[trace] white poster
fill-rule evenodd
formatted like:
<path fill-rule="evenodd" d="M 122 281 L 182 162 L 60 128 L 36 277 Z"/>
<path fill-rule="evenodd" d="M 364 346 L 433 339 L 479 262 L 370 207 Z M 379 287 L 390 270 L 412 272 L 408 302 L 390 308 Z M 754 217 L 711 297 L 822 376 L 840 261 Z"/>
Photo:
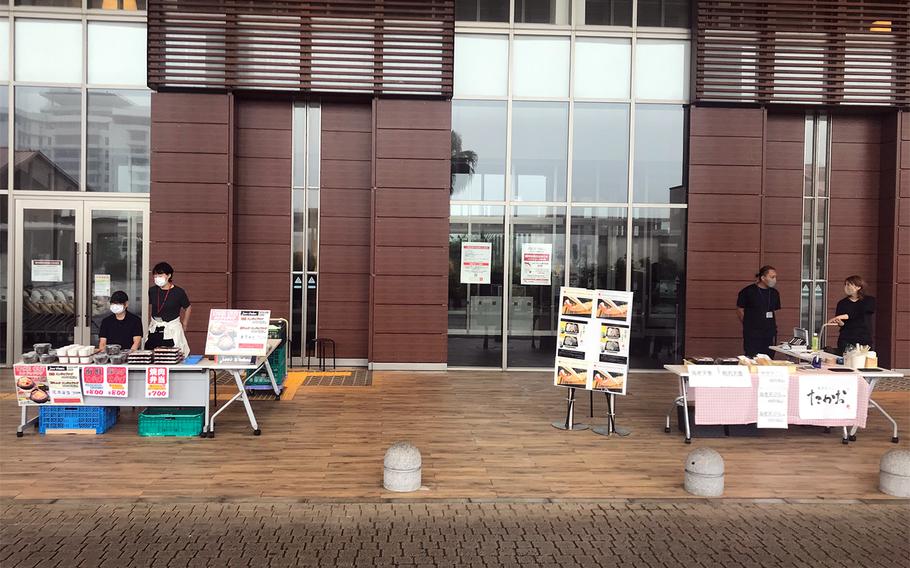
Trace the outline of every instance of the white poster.
<path fill-rule="evenodd" d="M 270 310 L 245 310 L 211 309 L 210 313 L 205 351 L 207 355 L 265 356 L 268 349 L 268 330 L 270 314 Z"/>
<path fill-rule="evenodd" d="M 128 368 L 124 366 L 96 365 L 98 366 L 82 366 L 82 379 L 83 393 L 87 396 L 112 397 L 122 398 L 128 396 Z"/>
<path fill-rule="evenodd" d="M 729 388 L 751 388 L 752 382 L 748 367 L 739 365 L 687 365 L 688 383 L 690 387 Z"/>
<path fill-rule="evenodd" d="M 491 278 L 492 243 L 478 242 L 462 242 L 461 261 L 460 283 L 467 284 L 490 284 Z"/>
<path fill-rule="evenodd" d="M 94 296 L 106 297 L 110 297 L 111 293 L 111 274 L 94 274 Z"/>
<path fill-rule="evenodd" d="M 50 398 L 52 404 L 66 405 L 71 404 L 83 404 L 83 397 L 79 367 L 55 366 L 47 366 L 47 384 L 49 388 Z"/>
<path fill-rule="evenodd" d="M 596 312 L 596 317 L 610 323 L 622 324 L 628 326 L 631 324 L 632 301 L 633 296 L 633 292 L 602 290 L 598 290 Z"/>
<path fill-rule="evenodd" d="M 820 376 L 799 376 L 799 419 L 855 419 L 857 411 L 857 375 L 836 375 L 833 373 Z"/>
<path fill-rule="evenodd" d="M 63 282 L 63 260 L 31 260 L 31 280 L 34 282 Z"/>
<path fill-rule="evenodd" d="M 146 375 L 145 398 L 169 398 L 169 369 L 164 366 L 151 366 L 146 369 Z"/>
<path fill-rule="evenodd" d="M 770 366 L 758 366 L 757 415 L 757 428 L 788 428 L 789 389 L 790 383 L 789 371 L 786 367 Z"/>
<path fill-rule="evenodd" d="M 601 391 L 622 395 L 626 395 L 626 389 L 628 370 L 627 366 L 620 365 L 602 364 L 595 364 L 593 368 L 591 389 Z"/>
<path fill-rule="evenodd" d="M 552 244 L 528 243 L 523 243 L 521 253 L 521 285 L 550 285 L 552 272 Z"/>

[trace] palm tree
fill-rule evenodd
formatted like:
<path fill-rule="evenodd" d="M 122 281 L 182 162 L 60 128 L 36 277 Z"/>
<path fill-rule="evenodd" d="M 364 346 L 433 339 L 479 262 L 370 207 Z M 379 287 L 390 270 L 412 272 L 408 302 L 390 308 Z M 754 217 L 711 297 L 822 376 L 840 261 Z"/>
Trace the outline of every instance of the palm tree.
<path fill-rule="evenodd" d="M 454 193 L 457 185 L 459 190 L 464 188 L 467 182 L 467 178 L 456 178 L 460 174 L 467 174 L 468 178 L 474 174 L 478 158 L 477 153 L 470 150 L 463 150 L 461 136 L 453 130 L 451 133 L 451 169 L 450 196 Z"/>

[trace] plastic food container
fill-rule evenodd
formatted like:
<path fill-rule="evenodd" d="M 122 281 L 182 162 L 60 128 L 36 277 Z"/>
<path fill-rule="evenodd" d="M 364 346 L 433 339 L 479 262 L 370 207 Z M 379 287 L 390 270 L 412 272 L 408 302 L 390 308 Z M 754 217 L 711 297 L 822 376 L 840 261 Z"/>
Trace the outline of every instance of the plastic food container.
<path fill-rule="evenodd" d="M 66 355 L 72 358 L 73 357 L 78 357 L 81 349 L 81 345 L 71 345 L 67 350 Z"/>
<path fill-rule="evenodd" d="M 112 364 L 126 364 L 128 355 L 123 353 L 119 353 L 117 354 L 113 354 L 109 356 L 109 362 Z"/>
<path fill-rule="evenodd" d="M 39 355 L 43 355 L 48 354 L 51 348 L 51 343 L 37 343 L 33 345 L 34 351 Z"/>
<path fill-rule="evenodd" d="M 107 355 L 112 355 L 119 354 L 121 351 L 121 346 L 117 344 L 111 344 L 106 346 L 106 351 Z"/>
<path fill-rule="evenodd" d="M 52 355 L 48 353 L 49 354 L 45 354 L 39 355 L 39 361 L 43 364 L 47 364 L 57 362 L 57 358 L 56 355 Z"/>
<path fill-rule="evenodd" d="M 108 353 L 97 353 L 93 355 L 93 360 L 95 364 L 106 364 L 109 359 Z"/>
<path fill-rule="evenodd" d="M 22 356 L 22 362 L 31 364 L 38 363 L 39 359 L 39 355 L 36 352 L 32 351 L 31 352 L 23 353 Z"/>
<path fill-rule="evenodd" d="M 58 354 L 58 362 L 62 363 L 63 364 L 69 364 L 71 359 L 67 356 L 59 356 Z"/>
<path fill-rule="evenodd" d="M 89 357 L 90 359 L 93 354 L 95 350 L 92 346 L 84 346 L 79 349 L 79 353 L 80 358 Z"/>
<path fill-rule="evenodd" d="M 79 359 L 79 363 L 82 364 L 89 364 L 93 361 L 91 356 L 80 356 Z"/>

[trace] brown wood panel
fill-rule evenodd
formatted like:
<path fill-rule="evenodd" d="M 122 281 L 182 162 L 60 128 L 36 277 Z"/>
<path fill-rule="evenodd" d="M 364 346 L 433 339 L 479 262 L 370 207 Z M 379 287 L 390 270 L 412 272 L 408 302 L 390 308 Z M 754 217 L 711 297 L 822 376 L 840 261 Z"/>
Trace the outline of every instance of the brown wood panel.
<path fill-rule="evenodd" d="M 802 213 L 803 202 L 802 198 L 774 197 L 766 197 L 763 201 L 763 215 L 762 220 L 764 225 L 802 225 Z"/>
<path fill-rule="evenodd" d="M 756 196 L 726 195 L 690 195 L 689 200 L 688 219 L 689 223 L 754 223 L 760 220 L 760 198 Z"/>
<path fill-rule="evenodd" d="M 756 108 L 737 108 L 699 107 L 695 106 L 690 109 L 690 136 L 726 137 L 731 136 L 748 136 L 761 138 L 764 118 L 764 110 Z M 730 128 L 730 124 L 736 124 L 735 130 Z"/>
<path fill-rule="evenodd" d="M 736 295 L 731 298 L 727 298 L 718 301 L 717 305 L 722 306 L 715 309 L 694 309 L 687 311 L 686 326 L 692 328 L 692 337 L 713 338 L 733 338 L 742 337 L 742 325 L 738 318 L 736 310 Z"/>
<path fill-rule="evenodd" d="M 778 225 L 762 232 L 762 244 L 763 248 L 766 253 L 794 253 L 801 254 L 802 236 L 802 227 L 797 225 Z"/>
<path fill-rule="evenodd" d="M 383 188 L 376 191 L 376 216 L 381 217 L 440 217 L 449 218 L 449 198 L 448 191 L 434 190 Z"/>
<path fill-rule="evenodd" d="M 235 212 L 242 214 L 251 214 L 281 216 L 289 216 L 291 212 L 291 190 L 287 187 L 273 187 L 247 186 L 237 185 L 235 189 Z"/>
<path fill-rule="evenodd" d="M 171 152 L 227 154 L 228 150 L 229 129 L 227 124 L 201 124 L 193 122 L 156 123 L 153 130 L 152 149 Z"/>
<path fill-rule="evenodd" d="M 367 160 L 330 160 L 322 158 L 320 166 L 320 185 L 322 189 L 336 188 L 341 189 L 370 189 L 372 185 L 372 179 L 371 162 Z"/>
<path fill-rule="evenodd" d="M 366 219 L 357 219 L 337 217 L 323 217 L 319 229 L 321 242 L 326 245 L 356 245 L 369 246 L 371 241 L 370 238 L 370 222 Z"/>
<path fill-rule="evenodd" d="M 374 309 L 373 327 L 375 333 L 396 333 L 406 330 L 411 333 L 447 334 L 447 309 L 444 304 L 415 306 L 409 305 L 377 305 Z M 401 299 L 406 301 L 406 296 Z"/>
<path fill-rule="evenodd" d="M 320 193 L 320 214 L 321 218 L 332 217 L 370 218 L 371 214 L 372 192 L 368 190 L 356 189 L 352 190 L 344 189 L 331 189 L 321 188 Z"/>
<path fill-rule="evenodd" d="M 876 255 L 878 250 L 877 227 L 836 227 L 832 224 L 828 242 L 829 252 L 829 256 L 840 254 L 863 254 Z"/>
<path fill-rule="evenodd" d="M 199 331 L 197 332 L 187 332 L 186 335 L 187 341 L 190 347 L 191 353 L 196 354 L 201 353 L 204 351 L 207 333 L 204 331 Z"/>
<path fill-rule="evenodd" d="M 174 283 L 185 289 L 191 302 L 212 303 L 227 305 L 227 276 L 219 273 L 208 273 L 186 272 L 175 267 Z M 191 266 L 186 268 L 195 268 Z"/>
<path fill-rule="evenodd" d="M 207 332 L 209 315 L 211 309 L 223 309 L 228 307 L 227 304 L 219 302 L 208 302 L 198 301 L 194 299 L 191 290 L 187 290 L 187 294 L 191 302 L 191 311 L 189 323 L 187 330 L 190 332 Z M 204 339 L 203 342 L 200 348 L 204 348 Z"/>
<path fill-rule="evenodd" d="M 744 224 L 695 223 L 689 222 L 687 238 L 687 251 L 745 252 L 758 252 L 760 244 L 760 224 Z"/>
<path fill-rule="evenodd" d="M 287 99 L 277 100 L 247 99 L 238 97 L 236 102 L 237 116 L 237 128 L 245 129 L 292 130 L 292 105 Z"/>
<path fill-rule="evenodd" d="M 906 111 L 899 112 L 900 120 L 900 139 L 906 141 L 910 141 L 910 112 Z"/>
<path fill-rule="evenodd" d="M 910 341 L 910 313 L 906 312 L 896 312 L 896 334 L 895 339 L 898 341 Z"/>
<path fill-rule="evenodd" d="M 902 169 L 900 175 L 899 194 L 901 198 L 910 198 L 910 169 Z M 904 143 L 905 146 L 909 144 Z"/>
<path fill-rule="evenodd" d="M 233 304 L 233 309 L 266 310 L 270 310 L 270 318 L 280 318 L 290 320 L 290 305 L 288 301 L 274 300 L 265 300 L 255 299 L 253 300 L 235 300 Z"/>
<path fill-rule="evenodd" d="M 227 243 L 227 215 L 218 213 L 179 213 L 173 212 L 165 215 L 161 214 L 157 215 L 150 228 L 150 236 L 152 241 L 159 242 Z"/>
<path fill-rule="evenodd" d="M 910 228 L 900 226 L 897 230 L 897 243 L 898 241 L 897 253 L 902 255 L 906 254 L 910 254 Z"/>
<path fill-rule="evenodd" d="M 237 160 L 236 169 L 236 179 L 235 183 L 239 185 L 267 187 L 267 186 L 289 188 L 291 184 L 291 157 L 284 159 L 246 157 Z"/>
<path fill-rule="evenodd" d="M 700 165 L 694 164 L 689 166 L 689 180 L 688 187 L 690 196 L 694 194 L 723 194 L 758 195 L 761 191 L 762 178 L 760 166 L 720 165 Z"/>
<path fill-rule="evenodd" d="M 237 130 L 235 153 L 236 157 L 251 158 L 265 158 L 290 159 L 292 150 L 291 130 L 270 130 L 257 128 L 255 129 L 241 129 Z M 239 113 L 242 117 L 246 112 L 246 108 Z"/>
<path fill-rule="evenodd" d="M 802 170 L 804 157 L 804 142 L 801 140 L 797 142 L 776 141 L 772 143 L 770 142 L 766 144 L 765 164 L 768 169 L 785 169 L 792 170 L 797 169 Z"/>
<path fill-rule="evenodd" d="M 803 185 L 804 179 L 802 170 L 770 169 L 765 170 L 764 191 L 764 195 L 771 196 L 794 197 L 802 196 L 804 189 Z"/>
<path fill-rule="evenodd" d="M 197 184 L 158 182 L 151 182 L 150 206 L 155 215 L 156 220 L 161 213 L 194 211 L 203 211 L 211 213 L 227 213 L 227 206 L 228 186 L 224 184 Z"/>
<path fill-rule="evenodd" d="M 838 114 L 833 118 L 831 134 L 832 143 L 879 143 L 882 138 L 881 120 L 879 116 Z"/>
<path fill-rule="evenodd" d="M 701 274 L 702 280 L 689 280 L 686 290 L 685 304 L 687 310 L 705 309 L 722 310 L 735 310 L 736 301 L 740 290 L 751 283 L 747 278 L 742 281 L 731 281 L 715 280 L 711 274 Z M 701 336 L 700 331 L 693 327 L 691 331 L 693 336 Z"/>
<path fill-rule="evenodd" d="M 451 133 L 447 130 L 400 130 L 380 129 L 377 133 L 377 147 L 376 152 L 377 158 L 395 158 L 444 159 L 449 160 L 451 156 Z"/>
<path fill-rule="evenodd" d="M 906 369 L 910 368 L 910 341 L 895 341 L 894 343 L 895 347 L 892 359 L 893 360 L 892 367 L 900 369 Z"/>
<path fill-rule="evenodd" d="M 896 203 L 898 210 L 896 213 L 897 225 L 903 227 L 910 227 L 910 201 L 902 200 L 898 200 Z"/>
<path fill-rule="evenodd" d="M 289 301 L 291 293 L 289 272 L 254 273 L 236 272 L 234 276 L 234 301 Z"/>
<path fill-rule="evenodd" d="M 877 228 L 879 223 L 879 200 L 874 198 L 852 199 L 835 198 L 830 201 L 829 224 L 833 232 L 842 232 L 841 227 L 867 227 L 873 229 Z M 850 233 L 851 231 L 843 231 Z"/>
<path fill-rule="evenodd" d="M 378 305 L 385 304 L 443 304 L 447 303 L 448 283 L 448 275 L 410 276 L 393 276 L 377 275 L 373 281 L 374 304 Z"/>
<path fill-rule="evenodd" d="M 342 246 L 320 245 L 320 273 L 357 274 L 370 274 L 370 246 L 354 246 L 348 245 Z"/>
<path fill-rule="evenodd" d="M 896 312 L 910 312 L 910 286 L 900 286 L 898 285 L 893 287 L 894 291 L 894 297 L 895 297 L 893 305 Z"/>
<path fill-rule="evenodd" d="M 215 124 L 229 124 L 229 96 L 225 94 L 191 93 L 165 93 L 153 92 L 151 103 L 151 123 L 168 123 Z"/>
<path fill-rule="evenodd" d="M 450 185 L 451 163 L 449 159 L 424 160 L 406 159 L 378 159 L 376 167 L 377 187 L 385 188 L 444 189 L 447 197 Z"/>
<path fill-rule="evenodd" d="M 858 274 L 871 280 L 877 272 L 878 264 L 878 257 L 874 254 L 858 253 L 829 252 L 828 263 L 828 281 L 837 283 L 842 282 L 846 277 L 854 274 Z"/>
<path fill-rule="evenodd" d="M 801 113 L 789 113 L 775 112 L 768 114 L 765 139 L 769 142 L 796 142 L 802 144 L 805 138 L 805 115 Z"/>
<path fill-rule="evenodd" d="M 448 242 L 449 230 L 448 220 L 444 218 L 394 218 L 382 217 L 375 220 L 375 236 L 376 244 L 380 246 L 399 246 L 408 247 L 431 246 L 446 246 Z"/>
<path fill-rule="evenodd" d="M 779 274 L 779 280 L 778 287 L 783 298 L 783 290 L 788 286 L 796 282 L 788 279 L 799 277 L 801 269 L 801 253 L 797 252 L 774 252 L 766 251 L 764 255 L 760 259 L 759 264 L 754 267 L 750 276 L 754 275 L 758 268 L 763 265 L 770 265 L 775 267 Z M 793 295 L 798 294 L 798 290 L 793 288 Z"/>
<path fill-rule="evenodd" d="M 369 277 L 365 274 L 335 274 L 322 272 L 319 279 L 319 302 L 338 301 L 368 302 L 370 289 Z M 362 326 L 366 330 L 366 323 Z"/>
<path fill-rule="evenodd" d="M 910 284 L 910 255 L 906 254 L 899 254 L 897 257 L 897 264 L 896 281 L 903 284 Z"/>
<path fill-rule="evenodd" d="M 321 108 L 321 127 L 324 132 L 331 131 L 372 132 L 372 109 L 370 103 L 347 103 L 325 102 Z"/>
<path fill-rule="evenodd" d="M 234 244 L 252 243 L 287 245 L 290 240 L 291 229 L 290 216 L 254 215 L 234 215 Z"/>
<path fill-rule="evenodd" d="M 900 154 L 900 163 L 902 168 L 906 169 L 910 169 L 910 141 L 905 141 L 901 143 Z"/>
<path fill-rule="evenodd" d="M 377 102 L 377 128 L 382 129 L 405 129 L 420 130 L 431 129 L 450 131 L 451 127 L 451 101 L 418 100 L 410 99 L 393 99 L 379 98 Z"/>
<path fill-rule="evenodd" d="M 723 270 L 717 270 L 720 264 L 717 253 L 692 251 L 687 254 L 687 275 L 701 275 L 719 280 L 742 281 L 749 282 L 760 264 L 760 255 L 756 253 L 730 253 L 723 256 Z"/>
<path fill-rule="evenodd" d="M 447 358 L 447 337 L 445 333 L 435 334 L 375 333 L 373 337 L 371 360 L 375 362 L 406 363 L 414 362 L 435 363 L 445 363 Z"/>
<path fill-rule="evenodd" d="M 291 266 L 290 256 L 291 248 L 289 241 L 282 243 L 259 244 L 243 243 L 236 243 L 234 247 L 235 259 L 234 272 L 268 273 L 283 272 L 290 272 Z"/>
<path fill-rule="evenodd" d="M 320 323 L 333 329 L 341 330 L 345 329 L 352 330 L 366 330 L 368 326 L 369 301 L 355 302 L 350 299 L 338 301 L 323 300 L 320 296 L 318 316 Z"/>
<path fill-rule="evenodd" d="M 375 274 L 380 275 L 421 275 L 448 274 L 448 247 L 389 247 L 377 246 L 375 250 Z"/>
<path fill-rule="evenodd" d="M 741 355 L 743 351 L 743 347 L 742 338 L 713 338 L 687 337 L 685 341 L 685 350 L 686 356 L 697 357 L 697 356 L 730 357 Z"/>
<path fill-rule="evenodd" d="M 150 261 L 153 265 L 162 260 L 166 260 L 177 270 L 191 269 L 195 272 L 225 273 L 227 269 L 227 250 L 224 244 L 185 242 L 152 242 Z"/>
<path fill-rule="evenodd" d="M 830 183 L 830 196 L 833 198 L 877 198 L 879 194 L 881 185 L 881 176 L 879 171 L 849 171 L 835 170 L 831 172 Z"/>
<path fill-rule="evenodd" d="M 690 140 L 689 156 L 690 164 L 699 165 L 735 165 L 760 166 L 762 158 L 762 143 L 760 138 L 746 137 L 702 137 L 692 136 Z"/>
<path fill-rule="evenodd" d="M 368 330 L 364 329 L 357 330 L 337 329 L 330 327 L 323 327 L 322 322 L 318 322 L 317 336 L 333 339 L 335 344 L 337 358 L 367 359 L 368 355 Z M 325 325 L 330 325 L 333 323 L 329 322 Z M 311 360 L 315 363 L 315 358 Z"/>
<path fill-rule="evenodd" d="M 881 158 L 880 149 L 880 144 L 876 143 L 838 143 L 832 142 L 831 153 L 831 163 L 832 171 L 844 170 L 855 171 L 879 171 Z"/>
<path fill-rule="evenodd" d="M 322 160 L 362 160 L 371 156 L 372 150 L 372 137 L 370 132 L 328 131 L 322 131 L 320 153 Z"/>
<path fill-rule="evenodd" d="M 151 181 L 157 182 L 206 183 L 228 183 L 228 155 L 160 152 L 152 151 Z"/>

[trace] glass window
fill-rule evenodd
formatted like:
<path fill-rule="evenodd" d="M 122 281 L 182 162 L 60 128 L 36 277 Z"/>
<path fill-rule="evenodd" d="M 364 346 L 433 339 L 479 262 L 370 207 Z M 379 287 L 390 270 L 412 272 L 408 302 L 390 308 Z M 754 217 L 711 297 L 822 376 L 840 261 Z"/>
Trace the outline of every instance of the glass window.
<path fill-rule="evenodd" d="M 57 83 L 82 83 L 82 25 L 80 21 L 56 20 L 17 19 L 15 23 L 15 78 L 20 81 L 33 81 Z"/>
<path fill-rule="evenodd" d="M 689 41 L 649 40 L 640 39 L 636 45 L 636 100 L 688 100 L 689 58 Z"/>
<path fill-rule="evenodd" d="M 574 67 L 574 98 L 612 98 L 629 99 L 630 93 L 631 45 L 629 39 L 580 38 L 576 41 Z"/>
<path fill-rule="evenodd" d="M 0 85 L 0 161 L 3 165 L 0 169 L 0 189 L 8 189 L 8 167 L 7 169 L 8 155 L 9 103 L 8 98 L 9 94 L 7 85 Z M 0 200 L 6 200 L 5 196 L 0 196 Z M 0 364 L 2 364 L 2 359 L 0 359 Z"/>
<path fill-rule="evenodd" d="M 572 172 L 572 201 L 577 202 L 601 202 L 624 203 L 628 201 L 629 114 L 629 104 L 589 103 L 576 103 L 574 109 L 573 147 Z"/>
<path fill-rule="evenodd" d="M 454 87 L 454 96 L 507 96 L 508 63 L 508 36 L 464 34 L 457 34 L 455 40 Z"/>
<path fill-rule="evenodd" d="M 9 81 L 9 59 L 7 55 L 9 46 L 9 19 L 4 18 L 0 20 L 0 55 L 0 81 Z"/>
<path fill-rule="evenodd" d="M 293 265 L 292 269 L 295 271 L 301 271 L 305 270 L 304 264 L 305 244 L 305 210 L 306 206 L 305 199 L 305 189 L 295 187 L 292 191 L 292 255 Z"/>
<path fill-rule="evenodd" d="M 690 0 L 638 0 L 638 26 L 665 27 L 677 27 L 688 28 L 690 24 Z"/>
<path fill-rule="evenodd" d="M 565 263 L 565 209 L 561 207 L 514 206 L 511 224 L 511 241 L 512 255 L 508 326 L 508 366 L 513 367 L 552 367 L 556 344 L 560 287 L 564 285 Z M 542 269 L 546 269 L 547 255 L 549 259 L 550 276 L 548 285 L 539 283 Z"/>
<path fill-rule="evenodd" d="M 552 24 L 567 25 L 571 23 L 570 16 L 570 0 L 515 0 L 514 19 L 515 23 L 525 23 Z"/>
<path fill-rule="evenodd" d="M 537 36 L 516 36 L 514 42 L 513 79 L 513 95 L 519 97 L 568 97 L 570 43 L 568 38 Z"/>
<path fill-rule="evenodd" d="M 82 0 L 15 0 L 15 4 L 21 6 L 34 6 L 57 7 L 63 7 L 82 8 Z"/>
<path fill-rule="evenodd" d="M 505 101 L 474 101 L 456 100 L 452 102 L 452 122 L 451 187 L 452 200 L 503 200 L 505 196 L 505 163 L 506 159 L 507 111 Z"/>
<path fill-rule="evenodd" d="M 122 90 L 101 90 L 89 89 L 87 95 L 87 127 L 86 190 L 91 191 L 134 193 L 149 193 L 150 173 L 150 91 Z"/>
<path fill-rule="evenodd" d="M 88 7 L 92 9 L 117 10 L 124 10 L 128 11 L 145 10 L 147 9 L 147 0 L 89 0 Z"/>
<path fill-rule="evenodd" d="M 571 230 L 571 255 L 570 286 L 592 289 L 626 290 L 627 240 L 627 208 L 617 208 L 573 207 L 572 211 Z"/>
<path fill-rule="evenodd" d="M 633 180 L 633 201 L 641 203 L 686 203 L 687 197 L 686 188 L 683 184 L 683 163 L 685 139 L 685 112 L 683 106 L 671 105 L 649 105 L 639 104 L 635 110 L 635 146 Z"/>
<path fill-rule="evenodd" d="M 576 10 L 583 10 L 583 12 L 576 14 L 576 20 L 582 20 L 585 25 L 597 25 L 632 26 L 632 0 L 578 0 Z"/>
<path fill-rule="evenodd" d="M 8 245 L 7 241 L 9 224 L 8 219 L 8 199 L 6 195 L 0 195 L 0 365 L 8 364 L 7 353 L 8 321 L 7 322 L 8 292 L 9 287 L 7 266 L 8 258 Z"/>
<path fill-rule="evenodd" d="M 509 0 L 456 0 L 455 5 L 455 17 L 456 21 L 509 22 Z"/>
<path fill-rule="evenodd" d="M 319 218 L 319 190 L 311 188 L 306 190 L 307 194 L 307 270 L 314 272 L 318 270 Z"/>
<path fill-rule="evenodd" d="M 105 22 L 90 22 L 88 26 L 88 82 L 94 84 L 147 85 L 146 64 L 146 25 L 136 24 Z"/>
<path fill-rule="evenodd" d="M 321 107 L 317 104 L 312 104 L 308 106 L 307 112 L 308 144 L 306 148 L 308 162 L 307 181 L 307 187 L 312 188 L 319 187 L 320 183 L 321 130 Z"/>
<path fill-rule="evenodd" d="M 514 199 L 526 201 L 565 201 L 566 195 L 568 108 L 566 103 L 540 102 L 514 102 L 512 114 L 512 153 L 511 160 L 512 194 Z"/>
<path fill-rule="evenodd" d="M 74 191 L 79 190 L 81 141 L 81 93 L 79 88 L 41 87 L 17 87 L 15 91 L 15 128 L 14 141 L 16 154 L 14 184 L 15 189 L 36 190 Z"/>
<path fill-rule="evenodd" d="M 630 347 L 630 363 L 633 368 L 654 368 L 679 360 L 682 356 L 684 306 L 686 209 L 652 208 L 635 208 L 633 212 L 632 243 L 631 289 L 634 293 L 633 307 L 632 336 Z"/>
<path fill-rule="evenodd" d="M 305 153 L 307 148 L 306 143 L 307 126 L 306 119 L 306 104 L 298 104 L 293 106 L 292 132 L 294 153 L 293 158 L 293 185 L 296 187 L 304 187 L 306 182 L 306 169 L 307 161 Z"/>
<path fill-rule="evenodd" d="M 502 337 L 504 258 L 504 208 L 500 206 L 453 205 L 450 212 L 448 330 L 448 364 L 454 366 L 486 366 L 499 367 L 502 363 Z M 482 261 L 484 254 L 484 247 L 488 245 L 490 257 L 488 281 L 483 283 L 466 283 L 481 280 L 484 275 L 482 269 L 472 274 L 461 275 L 462 255 L 465 245 L 475 245 L 474 252 Z"/>

